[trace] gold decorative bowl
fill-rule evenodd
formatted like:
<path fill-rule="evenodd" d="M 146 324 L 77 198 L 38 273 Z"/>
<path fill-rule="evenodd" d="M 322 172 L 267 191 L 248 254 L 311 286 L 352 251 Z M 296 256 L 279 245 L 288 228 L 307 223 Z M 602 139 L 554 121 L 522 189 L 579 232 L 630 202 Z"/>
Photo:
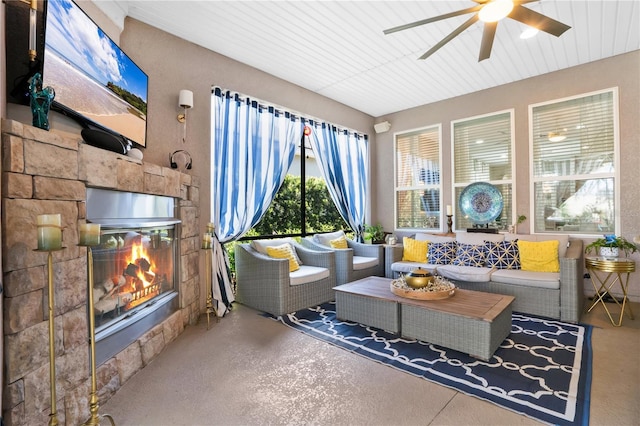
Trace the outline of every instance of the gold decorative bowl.
<path fill-rule="evenodd" d="M 434 276 L 430 272 L 419 267 L 419 268 L 413 270 L 409 273 L 404 276 L 404 280 L 409 287 L 416 289 L 425 287 L 434 281 Z"/>

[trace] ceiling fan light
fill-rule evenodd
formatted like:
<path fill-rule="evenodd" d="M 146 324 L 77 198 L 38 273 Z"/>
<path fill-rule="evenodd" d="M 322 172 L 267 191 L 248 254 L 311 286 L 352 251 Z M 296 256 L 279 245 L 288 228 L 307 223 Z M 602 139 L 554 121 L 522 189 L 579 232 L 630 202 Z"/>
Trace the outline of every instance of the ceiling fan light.
<path fill-rule="evenodd" d="M 529 27 L 522 32 L 520 36 L 521 39 L 528 39 L 533 37 L 538 34 L 539 30 L 535 28 L 531 27 Z"/>
<path fill-rule="evenodd" d="M 479 19 L 484 22 L 495 22 L 500 20 L 509 15 L 513 8 L 513 1 L 509 0 L 492 0 L 482 7 L 478 14 Z"/>

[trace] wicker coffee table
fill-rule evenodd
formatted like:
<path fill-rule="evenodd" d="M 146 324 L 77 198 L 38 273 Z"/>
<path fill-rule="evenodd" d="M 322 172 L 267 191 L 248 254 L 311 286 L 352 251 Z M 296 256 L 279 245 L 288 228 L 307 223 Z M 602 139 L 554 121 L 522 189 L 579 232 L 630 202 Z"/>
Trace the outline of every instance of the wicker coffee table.
<path fill-rule="evenodd" d="M 382 329 L 392 333 L 442 346 L 463 352 L 484 360 L 490 359 L 495 351 L 511 331 L 511 320 L 513 296 L 456 289 L 455 295 L 448 299 L 431 301 L 411 299 L 398 296 L 391 292 L 390 285 L 391 279 L 379 277 L 369 277 L 336 287 L 336 314 L 339 319 L 356 322 Z"/>

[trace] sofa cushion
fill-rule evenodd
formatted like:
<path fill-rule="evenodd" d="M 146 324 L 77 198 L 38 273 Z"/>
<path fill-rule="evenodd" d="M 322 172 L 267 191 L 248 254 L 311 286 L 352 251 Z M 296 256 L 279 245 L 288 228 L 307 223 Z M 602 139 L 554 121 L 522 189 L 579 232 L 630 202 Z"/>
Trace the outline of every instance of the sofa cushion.
<path fill-rule="evenodd" d="M 379 263 L 379 259 L 376 257 L 357 256 L 353 255 L 353 270 L 361 270 L 377 266 Z"/>
<path fill-rule="evenodd" d="M 461 266 L 484 267 L 486 255 L 484 243 L 480 244 L 470 244 L 458 243 L 457 246 L 456 256 L 452 265 Z"/>
<path fill-rule="evenodd" d="M 446 278 L 456 280 L 471 282 L 490 282 L 491 274 L 494 269 L 485 267 L 461 266 L 453 265 L 442 265 L 436 267 L 436 272 Z"/>
<path fill-rule="evenodd" d="M 525 271 L 542 272 L 559 272 L 559 268 L 558 249 L 559 241 L 555 240 L 535 242 L 529 241 L 519 240 L 517 242 L 520 255 L 521 269 Z"/>
<path fill-rule="evenodd" d="M 511 241 L 505 241 L 497 242 L 485 241 L 486 258 L 486 267 L 494 267 L 498 269 L 521 269 L 519 253 L 517 242 L 519 240 L 515 240 Z"/>
<path fill-rule="evenodd" d="M 415 240 L 420 241 L 428 241 L 432 243 L 438 243 L 451 242 L 455 241 L 455 238 L 448 236 L 444 236 L 425 233 L 416 233 L 414 237 Z"/>
<path fill-rule="evenodd" d="M 341 249 L 349 249 L 348 244 L 345 236 L 343 235 L 339 237 L 330 241 L 330 244 L 332 248 Z"/>
<path fill-rule="evenodd" d="M 452 263 L 456 255 L 456 247 L 457 245 L 455 241 L 449 241 L 451 242 L 433 243 L 429 244 L 428 251 L 428 263 L 435 265 L 446 265 Z"/>
<path fill-rule="evenodd" d="M 552 289 L 560 289 L 560 273 L 542 272 L 535 272 L 519 270 L 514 270 L 502 269 L 494 271 L 491 275 L 491 281 L 501 283 L 529 287 L 536 287 Z"/>
<path fill-rule="evenodd" d="M 319 267 L 308 265 L 301 265 L 298 270 L 290 273 L 290 285 L 299 285 L 321 280 L 330 277 L 330 270 L 326 268 Z"/>
<path fill-rule="evenodd" d="M 504 240 L 504 235 L 502 234 L 478 233 L 474 232 L 457 232 L 456 235 L 456 240 L 458 243 L 469 244 L 473 244 L 477 245 L 484 244 L 485 241 L 489 241 L 498 242 Z"/>
<path fill-rule="evenodd" d="M 295 250 L 295 241 L 291 238 L 279 238 L 281 239 L 259 240 L 253 240 L 250 244 L 253 249 L 263 254 L 268 255 L 266 248 L 270 246 L 278 246 L 287 243 L 291 245 L 294 255 L 298 264 L 300 265 L 303 263 L 297 254 Z"/>
<path fill-rule="evenodd" d="M 313 236 L 314 241 L 319 244 L 331 248 L 331 241 L 337 239 L 341 237 L 346 237 L 344 231 L 336 231 L 336 232 L 317 234 Z"/>
<path fill-rule="evenodd" d="M 431 264 L 427 263 L 415 262 L 410 262 L 401 261 L 395 262 L 390 266 L 392 271 L 405 274 L 410 272 L 420 267 L 421 268 L 427 270 L 433 274 L 436 270 L 436 265 Z"/>
<path fill-rule="evenodd" d="M 300 267 L 300 266 L 295 257 L 293 251 L 294 250 L 290 244 L 286 243 L 278 246 L 266 246 L 267 255 L 273 258 L 282 259 L 289 259 L 289 271 L 292 272 L 297 271 Z"/>
<path fill-rule="evenodd" d="M 427 259 L 427 250 L 429 242 L 425 240 L 426 241 L 418 241 L 412 238 L 404 237 L 403 240 L 403 254 L 402 261 L 425 262 Z"/>
<path fill-rule="evenodd" d="M 569 234 L 511 234 L 507 233 L 505 236 L 505 240 L 514 240 L 535 241 L 539 242 L 544 241 L 555 240 L 559 241 L 558 250 L 558 254 L 559 258 L 565 257 L 568 245 L 569 239 Z"/>

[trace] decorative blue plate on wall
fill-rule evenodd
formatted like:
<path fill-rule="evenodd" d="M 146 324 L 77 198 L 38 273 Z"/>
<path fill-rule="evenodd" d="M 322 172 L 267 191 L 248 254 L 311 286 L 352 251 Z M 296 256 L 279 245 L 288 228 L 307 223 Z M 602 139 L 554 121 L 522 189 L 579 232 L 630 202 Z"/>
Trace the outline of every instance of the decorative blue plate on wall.
<path fill-rule="evenodd" d="M 460 209 L 464 215 L 474 222 L 474 224 L 483 225 L 493 221 L 499 216 L 503 209 L 503 198 L 501 192 L 492 184 L 481 182 L 471 184 L 464 188 L 460 196 L 459 205 Z"/>

